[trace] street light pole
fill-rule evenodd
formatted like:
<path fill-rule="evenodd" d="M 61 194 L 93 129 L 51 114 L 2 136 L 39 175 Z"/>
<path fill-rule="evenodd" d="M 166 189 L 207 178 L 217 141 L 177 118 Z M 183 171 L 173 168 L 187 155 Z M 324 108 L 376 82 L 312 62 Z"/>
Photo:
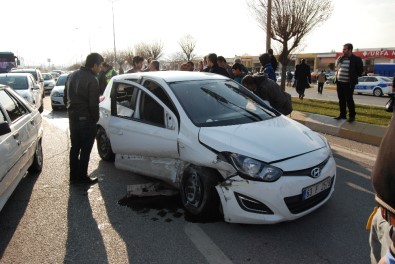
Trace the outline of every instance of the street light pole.
<path fill-rule="evenodd" d="M 114 55 L 114 67 L 116 70 L 117 62 L 116 49 L 115 32 L 114 12 L 113 5 L 116 0 L 108 0 L 111 1 L 112 5 L 112 10 L 113 26 L 113 39 Z"/>
<path fill-rule="evenodd" d="M 272 4 L 272 0 L 268 0 L 267 11 L 267 23 L 266 42 L 266 53 L 271 47 L 271 39 L 270 35 L 271 29 L 271 14 Z"/>

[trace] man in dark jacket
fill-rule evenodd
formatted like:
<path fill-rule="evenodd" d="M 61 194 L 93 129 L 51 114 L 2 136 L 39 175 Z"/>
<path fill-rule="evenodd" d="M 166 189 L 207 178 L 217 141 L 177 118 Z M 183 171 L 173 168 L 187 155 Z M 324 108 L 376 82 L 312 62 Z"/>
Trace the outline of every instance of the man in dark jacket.
<path fill-rule="evenodd" d="M 311 82 L 311 74 L 309 65 L 306 64 L 305 59 L 302 59 L 300 64 L 296 66 L 294 77 L 296 81 L 296 90 L 299 95 L 299 99 L 303 100 L 305 89 L 308 87 Z"/>
<path fill-rule="evenodd" d="M 85 65 L 78 70 L 69 75 L 65 85 L 64 98 L 64 102 L 67 108 L 69 120 L 70 138 L 71 142 L 70 155 L 70 184 L 82 184 L 80 183 L 91 184 L 97 182 L 97 178 L 90 178 L 87 173 L 90 155 L 94 142 L 96 134 L 96 124 L 99 119 L 99 85 L 97 76 L 101 69 L 101 66 L 104 60 L 100 54 L 96 53 L 92 53 L 87 56 Z"/>
<path fill-rule="evenodd" d="M 289 100 L 287 99 L 287 95 L 277 83 L 270 79 L 265 75 L 247 75 L 242 79 L 241 84 L 253 92 L 262 99 L 268 101 L 272 107 L 281 113 L 287 115 L 291 113 L 292 109 L 292 104 L 289 96 Z"/>
<path fill-rule="evenodd" d="M 217 59 L 218 59 L 216 54 L 214 53 L 209 53 L 207 57 L 207 61 L 209 69 L 209 72 L 222 75 L 226 77 L 230 77 L 226 69 L 223 68 L 218 65 Z"/>
<path fill-rule="evenodd" d="M 352 123 L 355 119 L 356 112 L 355 111 L 355 104 L 353 99 L 353 95 L 355 86 L 358 82 L 358 77 L 362 76 L 363 68 L 363 63 L 361 58 L 357 56 L 352 53 L 353 47 L 352 43 L 348 43 L 343 46 L 343 55 L 339 57 L 336 63 L 337 72 L 336 73 L 336 80 L 337 92 L 339 101 L 340 115 L 334 118 L 338 120 L 342 119 L 346 119 L 347 113 L 347 106 L 349 111 L 349 117 L 348 121 Z"/>

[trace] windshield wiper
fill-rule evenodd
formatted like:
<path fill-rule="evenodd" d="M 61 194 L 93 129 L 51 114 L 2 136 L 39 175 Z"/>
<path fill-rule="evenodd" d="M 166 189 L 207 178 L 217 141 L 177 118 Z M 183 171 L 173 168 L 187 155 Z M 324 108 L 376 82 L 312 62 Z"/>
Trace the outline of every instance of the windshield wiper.
<path fill-rule="evenodd" d="M 257 119 L 253 121 L 262 121 L 263 119 L 257 114 L 251 111 L 236 104 L 228 101 L 227 99 L 215 92 L 203 87 L 201 87 L 202 90 L 209 95 L 213 97 L 219 102 L 223 104 L 229 104 L 234 106 L 238 108 L 243 110 L 251 115 Z M 244 114 L 243 115 L 245 116 L 252 119 L 253 120 L 251 117 Z"/>

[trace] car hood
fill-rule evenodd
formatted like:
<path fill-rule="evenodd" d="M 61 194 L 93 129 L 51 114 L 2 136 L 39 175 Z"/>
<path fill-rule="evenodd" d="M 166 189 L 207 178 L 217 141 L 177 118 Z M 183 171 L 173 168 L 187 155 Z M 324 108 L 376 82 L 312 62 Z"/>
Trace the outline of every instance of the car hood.
<path fill-rule="evenodd" d="M 277 161 L 306 153 L 325 147 L 326 144 L 319 134 L 300 124 L 286 117 L 281 116 L 269 120 L 253 123 L 229 126 L 215 127 L 204 127 L 199 130 L 199 138 L 200 142 L 217 151 L 222 152 L 229 152 L 236 153 L 267 162 Z"/>

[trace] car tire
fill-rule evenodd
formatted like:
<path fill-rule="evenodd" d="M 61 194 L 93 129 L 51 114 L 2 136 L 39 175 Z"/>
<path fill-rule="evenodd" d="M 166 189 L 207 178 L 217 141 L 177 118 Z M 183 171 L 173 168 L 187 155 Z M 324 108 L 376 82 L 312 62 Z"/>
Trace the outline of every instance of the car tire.
<path fill-rule="evenodd" d="M 115 159 L 115 155 L 112 150 L 110 141 L 105 131 L 102 127 L 98 127 L 96 135 L 97 147 L 100 158 L 106 161 L 114 161 Z"/>
<path fill-rule="evenodd" d="M 180 182 L 180 194 L 183 205 L 187 211 L 194 215 L 205 216 L 210 216 L 211 214 L 215 214 L 219 210 L 220 202 L 218 194 L 215 188 L 219 181 L 218 174 L 211 169 L 194 166 L 190 166 L 184 171 L 183 176 Z"/>
<path fill-rule="evenodd" d="M 381 97 L 383 94 L 382 90 L 380 88 L 376 88 L 373 90 L 373 94 L 378 97 Z"/>
<path fill-rule="evenodd" d="M 42 171 L 43 165 L 43 155 L 42 144 L 42 140 L 40 139 L 37 143 L 34 156 L 32 165 L 29 167 L 28 171 L 31 173 L 37 173 Z"/>

